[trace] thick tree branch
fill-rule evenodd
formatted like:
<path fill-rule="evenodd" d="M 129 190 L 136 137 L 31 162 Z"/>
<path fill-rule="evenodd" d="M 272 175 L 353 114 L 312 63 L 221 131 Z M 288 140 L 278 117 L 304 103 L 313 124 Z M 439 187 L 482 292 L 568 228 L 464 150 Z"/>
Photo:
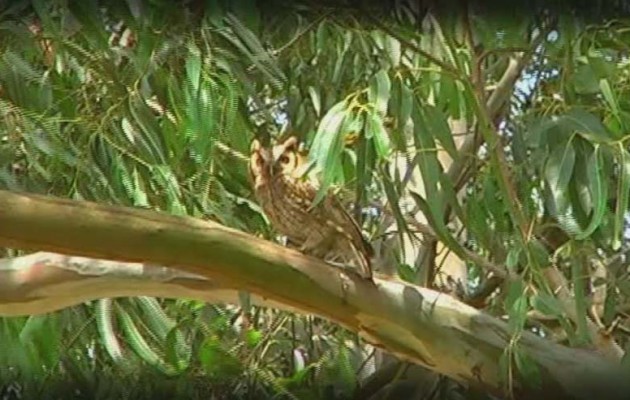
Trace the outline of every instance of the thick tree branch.
<path fill-rule="evenodd" d="M 26 256 L 0 260 L 0 316 L 17 316 L 34 315 L 52 312 L 88 301 L 101 298 L 148 296 L 167 298 L 194 299 L 214 304 L 221 303 L 239 304 L 238 290 L 225 288 L 216 282 L 195 274 L 187 273 L 176 269 L 141 263 L 129 263 L 65 255 L 54 253 L 38 252 Z M 254 305 L 282 309 L 293 312 L 299 311 L 286 304 L 273 301 L 254 295 L 251 300 Z"/>
<path fill-rule="evenodd" d="M 401 282 L 378 279 L 372 283 L 294 251 L 214 223 L 142 210 L 0 191 L 0 245 L 26 249 L 38 249 L 89 257 L 176 266 L 178 270 L 202 276 L 225 290 L 248 290 L 258 297 L 331 320 L 361 334 L 366 340 L 401 357 L 463 382 L 480 386 L 498 393 L 501 387 L 499 361 L 511 337 L 505 323 L 440 293 Z M 527 390 L 517 382 L 517 397 L 528 398 L 539 390 L 556 398 L 587 398 L 624 385 L 614 366 L 594 352 L 568 348 L 551 343 L 525 331 L 517 343 L 537 364 L 541 372 L 542 388 Z M 103 276 L 85 279 L 86 270 L 78 270 L 47 278 L 57 285 L 67 281 L 70 298 L 79 302 L 91 297 L 110 297 L 134 294 L 132 288 L 138 281 L 131 279 L 132 285 L 119 277 L 100 286 L 100 290 L 79 288 L 91 279 L 102 280 Z M 25 294 L 29 291 L 30 275 L 37 275 L 37 267 L 21 273 L 19 268 L 7 271 L 13 280 L 3 279 L 4 293 L 17 293 L 9 286 L 20 281 Z M 174 283 L 153 281 L 156 289 L 144 294 L 169 296 L 167 289 L 161 294 L 157 288 Z M 46 291 L 41 289 L 36 295 L 46 297 Z"/>

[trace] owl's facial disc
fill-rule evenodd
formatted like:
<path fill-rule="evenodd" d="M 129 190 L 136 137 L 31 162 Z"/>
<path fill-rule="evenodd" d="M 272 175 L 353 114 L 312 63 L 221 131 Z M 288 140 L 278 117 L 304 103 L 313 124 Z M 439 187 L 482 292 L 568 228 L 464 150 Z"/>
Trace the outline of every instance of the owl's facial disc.
<path fill-rule="evenodd" d="M 296 166 L 296 160 L 297 138 L 291 137 L 283 143 L 273 147 L 272 152 L 272 172 L 274 175 L 279 173 L 286 174 L 291 172 Z"/>
<path fill-rule="evenodd" d="M 272 159 L 270 150 L 264 147 L 257 140 L 253 140 L 251 147 L 250 162 L 249 169 L 250 167 L 250 173 L 254 180 L 254 186 L 257 190 L 267 184 L 270 176 L 271 175 Z"/>

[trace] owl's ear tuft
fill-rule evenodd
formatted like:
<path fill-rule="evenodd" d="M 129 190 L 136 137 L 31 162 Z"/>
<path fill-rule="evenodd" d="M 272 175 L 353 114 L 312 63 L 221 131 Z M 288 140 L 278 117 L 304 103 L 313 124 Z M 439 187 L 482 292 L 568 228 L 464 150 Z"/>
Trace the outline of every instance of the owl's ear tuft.
<path fill-rule="evenodd" d="M 251 143 L 250 147 L 250 151 L 253 152 L 258 151 L 261 149 L 261 145 L 259 140 L 258 139 L 254 139 Z"/>
<path fill-rule="evenodd" d="M 283 144 L 283 147 L 287 150 L 297 150 L 298 146 L 298 141 L 297 137 L 293 136 L 291 136 L 285 140 Z"/>

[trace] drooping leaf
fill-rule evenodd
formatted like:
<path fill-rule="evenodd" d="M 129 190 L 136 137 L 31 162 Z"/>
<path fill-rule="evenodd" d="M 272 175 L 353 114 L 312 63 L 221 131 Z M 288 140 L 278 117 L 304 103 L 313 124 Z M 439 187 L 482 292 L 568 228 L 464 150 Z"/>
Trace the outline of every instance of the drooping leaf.
<path fill-rule="evenodd" d="M 311 101 L 315 110 L 315 114 L 319 117 L 321 110 L 321 99 L 318 90 L 312 86 L 309 86 L 308 89 L 309 95 L 311 99 Z"/>
<path fill-rule="evenodd" d="M 373 141 L 378 157 L 384 159 L 388 157 L 391 151 L 391 144 L 387 130 L 385 129 L 383 121 L 379 114 L 375 112 L 369 112 L 366 118 L 366 138 Z"/>
<path fill-rule="evenodd" d="M 547 161 L 545 169 L 545 177 L 550 188 L 554 199 L 558 205 L 566 203 L 566 194 L 569 182 L 573 173 L 576 155 L 572 140 L 564 144 L 553 149 Z"/>
<path fill-rule="evenodd" d="M 387 105 L 390 97 L 391 83 L 388 75 L 385 70 L 380 70 L 371 78 L 368 93 L 368 100 L 375 108 L 379 114 L 383 116 L 387 114 Z"/>
<path fill-rule="evenodd" d="M 426 116 L 427 128 L 428 130 L 429 128 L 435 137 L 454 160 L 458 160 L 460 156 L 455 144 L 452 133 L 448 125 L 446 117 L 440 110 L 432 106 L 426 106 L 423 110 Z"/>
<path fill-rule="evenodd" d="M 344 101 L 338 103 L 329 110 L 322 119 L 313 142 L 310 154 L 315 161 L 316 167 L 322 174 L 321 184 L 317 195 L 313 204 L 318 204 L 326 193 L 331 184 L 338 180 L 343 174 L 341 163 L 341 154 L 343 150 L 345 129 L 353 122 L 354 115 L 348 114 Z"/>
<path fill-rule="evenodd" d="M 579 134 L 588 140 L 598 143 L 601 142 L 607 143 L 615 139 L 614 138 L 611 133 L 596 116 L 580 108 L 575 108 L 560 118 L 561 123 L 565 123 Z"/>
<path fill-rule="evenodd" d="M 613 250 L 618 250 L 621 246 L 623 238 L 623 230 L 625 218 L 628 208 L 628 203 L 630 196 L 630 156 L 627 151 L 620 145 L 617 152 L 618 154 L 618 162 L 619 168 L 616 198 L 616 206 L 613 232 L 612 245 Z"/>
<path fill-rule="evenodd" d="M 588 189 L 590 193 L 593 205 L 593 213 L 589 223 L 585 230 L 576 236 L 579 241 L 590 236 L 599 226 L 603 218 L 606 211 L 607 195 L 607 180 L 603 173 L 602 166 L 603 160 L 601 152 L 601 147 L 596 146 L 589 158 L 587 166 L 587 177 L 589 185 Z"/>

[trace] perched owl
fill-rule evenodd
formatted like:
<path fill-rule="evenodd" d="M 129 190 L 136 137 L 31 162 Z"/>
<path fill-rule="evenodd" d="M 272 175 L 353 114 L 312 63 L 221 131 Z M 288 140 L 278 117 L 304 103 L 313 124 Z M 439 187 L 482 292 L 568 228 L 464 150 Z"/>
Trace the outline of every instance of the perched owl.
<path fill-rule="evenodd" d="M 250 158 L 250 171 L 253 182 L 255 196 L 274 227 L 280 233 L 286 236 L 289 242 L 300 249 L 303 253 L 328 261 L 354 265 L 361 276 L 367 279 L 373 278 L 370 259 L 373 255 L 372 247 L 365 239 L 358 225 L 332 193 L 328 193 L 316 206 L 312 205 L 318 190 L 316 181 L 302 177 L 305 164 L 303 155 L 298 152 L 298 143 L 296 137 L 291 137 L 283 142 L 270 148 L 264 148 L 257 139 L 252 142 Z"/>

